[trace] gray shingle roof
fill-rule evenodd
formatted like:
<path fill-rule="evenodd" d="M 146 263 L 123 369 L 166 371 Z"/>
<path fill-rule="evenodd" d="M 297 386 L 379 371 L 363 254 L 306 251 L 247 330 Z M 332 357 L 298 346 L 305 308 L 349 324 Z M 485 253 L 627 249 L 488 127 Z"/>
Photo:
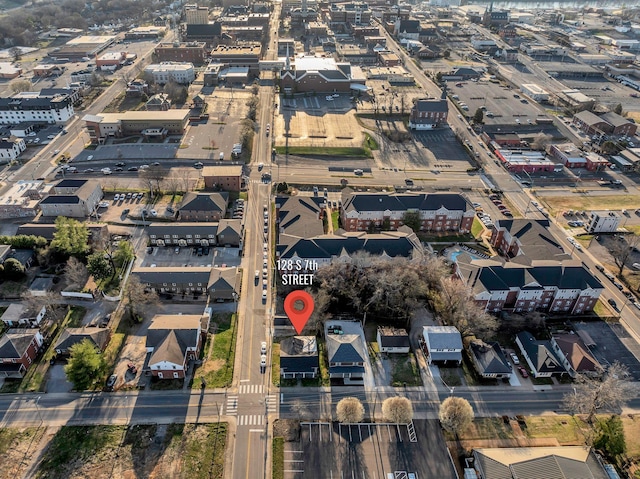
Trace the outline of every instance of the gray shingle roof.
<path fill-rule="evenodd" d="M 184 238 L 187 234 L 194 235 L 200 235 L 201 238 L 205 239 L 212 235 L 215 239 L 218 233 L 219 223 L 217 222 L 180 222 L 176 223 L 151 223 L 147 229 L 147 234 L 152 235 L 156 235 L 156 237 L 162 239 L 166 235 L 178 235 L 179 238 Z"/>
<path fill-rule="evenodd" d="M 176 364 L 183 364 L 186 352 L 189 347 L 196 348 L 199 339 L 198 336 L 202 317 L 198 315 L 156 315 L 153 320 L 147 332 L 146 347 L 154 349 L 149 361 L 150 365 L 163 361 L 167 361 Z"/>
<path fill-rule="evenodd" d="M 482 369 L 479 373 L 484 374 L 502 374 L 511 373 L 512 371 L 498 343 L 494 342 L 485 343 L 480 341 L 472 341 L 469 346 L 472 353 L 480 365 Z"/>
<path fill-rule="evenodd" d="M 459 331 L 454 326 L 423 326 L 423 334 L 429 337 L 429 343 L 432 348 L 439 349 L 453 349 L 462 350 L 462 340 Z"/>
<path fill-rule="evenodd" d="M 352 334 L 339 335 L 333 334 L 328 334 L 326 338 L 329 362 L 336 362 L 340 363 L 349 362 L 360 362 L 364 361 L 364 354 L 360 335 Z"/>
<path fill-rule="evenodd" d="M 9 329 L 0 339 L 0 359 L 18 359 L 22 357 L 36 334 L 40 330 L 36 329 Z"/>
<path fill-rule="evenodd" d="M 101 352 L 105 348 L 110 336 L 110 330 L 101 328 L 66 328 L 61 334 L 54 348 L 55 350 L 68 351 L 70 347 L 81 342 L 86 339 L 90 340 Z"/>
<path fill-rule="evenodd" d="M 564 373 L 566 371 L 553 351 L 550 342 L 545 340 L 536 340 L 531 333 L 525 331 L 518 333 L 517 337 L 522 345 L 522 347 L 533 364 L 534 369 L 539 373 Z"/>
<path fill-rule="evenodd" d="M 415 104 L 415 109 L 420 112 L 448 112 L 448 103 L 446 99 L 424 99 L 422 100 L 418 100 Z"/>
<path fill-rule="evenodd" d="M 345 212 L 354 211 L 362 212 L 367 211 L 383 211 L 387 210 L 396 211 L 405 211 L 409 209 L 415 209 L 423 211 L 435 211 L 443 207 L 450 211 L 469 211 L 473 209 L 471 204 L 461 195 L 457 194 L 441 193 L 430 194 L 426 193 L 416 194 L 402 194 L 368 193 L 352 192 L 343 202 L 343 208 Z"/>
<path fill-rule="evenodd" d="M 226 212 L 226 208 L 228 200 L 228 192 L 200 193 L 188 192 L 184 196 L 179 208 L 180 211 L 211 212 Z"/>

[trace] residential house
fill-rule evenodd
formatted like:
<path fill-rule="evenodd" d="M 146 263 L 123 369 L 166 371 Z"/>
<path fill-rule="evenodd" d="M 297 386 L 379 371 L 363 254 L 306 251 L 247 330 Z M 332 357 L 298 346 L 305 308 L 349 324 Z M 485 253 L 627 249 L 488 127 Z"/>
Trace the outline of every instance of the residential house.
<path fill-rule="evenodd" d="M 284 338 L 280 344 L 280 374 L 283 379 L 297 379 L 316 378 L 319 372 L 319 362 L 316 336 L 293 336 Z"/>
<path fill-rule="evenodd" d="M 40 201 L 39 205 L 43 216 L 55 217 L 60 216 L 80 218 L 85 218 L 95 211 L 99 202 L 103 198 L 103 193 L 100 182 L 96 180 L 63 179 L 54 186 L 50 194 Z"/>
<path fill-rule="evenodd" d="M 240 163 L 236 165 L 223 165 L 205 166 L 202 171 L 202 174 L 206 188 L 216 188 L 228 191 L 241 191 L 244 187 L 244 180 L 243 167 Z"/>
<path fill-rule="evenodd" d="M 21 153 L 26 150 L 26 144 L 23 138 L 14 138 L 0 139 L 0 163 L 8 163 L 13 160 L 19 157 Z"/>
<path fill-rule="evenodd" d="M 190 362 L 198 358 L 202 344 L 203 336 L 202 326 L 203 316 L 199 315 L 184 315 L 155 315 L 148 329 L 146 340 L 146 350 L 149 355 L 148 367 L 154 377 L 161 379 L 184 379 Z"/>
<path fill-rule="evenodd" d="M 409 353 L 410 349 L 409 335 L 405 329 L 390 327 L 378 327 L 377 332 L 377 341 L 380 353 Z"/>
<path fill-rule="evenodd" d="M 0 317 L 0 321 L 7 327 L 23 326 L 27 326 L 35 327 L 39 325 L 46 314 L 46 308 L 43 306 L 38 312 L 31 311 L 22 303 L 11 303 Z"/>
<path fill-rule="evenodd" d="M 160 93 L 152 96 L 145 104 L 145 110 L 150 111 L 166 111 L 170 109 L 172 103 L 170 98 L 168 94 L 164 93 Z"/>
<path fill-rule="evenodd" d="M 562 247 L 555 239 L 549 230 L 550 220 L 506 219 L 500 219 L 495 221 L 490 240 L 491 244 L 499 254 L 507 258 L 512 262 L 518 262 L 529 264 L 536 260 L 555 260 L 560 261 L 570 260 L 571 256 L 565 253 Z"/>
<path fill-rule="evenodd" d="M 405 216 L 409 213 L 418 213 L 420 222 L 420 231 L 432 231 L 436 232 L 453 231 L 464 233 L 470 232 L 475 215 L 475 210 L 469 201 L 463 196 L 459 194 L 439 193 L 404 193 L 400 194 L 388 193 L 366 193 L 343 190 L 341 214 L 342 226 L 346 231 L 366 231 L 372 228 L 396 230 L 404 224 Z"/>
<path fill-rule="evenodd" d="M 480 340 L 475 340 L 470 342 L 469 347 L 469 356 L 473 363 L 476 370 L 481 377 L 487 379 L 508 379 L 512 376 L 513 371 L 498 342 L 492 342 L 486 343 Z"/>
<path fill-rule="evenodd" d="M 96 347 L 99 352 L 103 352 L 107 345 L 111 336 L 111 331 L 107 328 L 85 327 L 67 328 L 63 330 L 54 347 L 54 349 L 58 355 L 65 356 L 69 355 L 71 347 L 85 340 L 89 341 Z"/>
<path fill-rule="evenodd" d="M 573 379 L 580 373 L 592 375 L 599 374 L 603 369 L 599 362 L 591 353 L 579 335 L 567 333 L 565 334 L 554 334 L 551 339 L 551 345 L 556 355 L 560 360 L 562 365 Z"/>
<path fill-rule="evenodd" d="M 517 334 L 516 338 L 516 342 L 535 378 L 546 377 L 550 377 L 553 375 L 559 375 L 566 374 L 567 370 L 562 366 L 562 362 L 555 352 L 550 340 L 537 340 L 529 331 L 524 331 Z"/>
<path fill-rule="evenodd" d="M 141 94 L 146 94 L 148 91 L 148 83 L 141 79 L 135 79 L 127 84 L 126 94 L 127 96 L 138 97 L 143 95 Z"/>
<path fill-rule="evenodd" d="M 524 479 L 557 478 L 610 479 L 614 477 L 607 474 L 600 460 L 591 448 L 586 446 L 560 446 L 556 447 L 528 447 L 506 448 L 479 448 L 473 450 L 474 466 L 480 478 L 487 479 Z"/>
<path fill-rule="evenodd" d="M 329 364 L 329 375 L 331 379 L 342 379 L 345 385 L 354 384 L 363 384 L 365 372 L 365 365 L 366 351 L 362 335 L 357 333 L 357 327 L 345 322 L 340 322 L 344 325 L 333 324 L 329 321 L 325 325 L 325 334 L 328 360 Z"/>
<path fill-rule="evenodd" d="M 229 196 L 227 192 L 201 193 L 188 192 L 184 196 L 182 201 L 178 209 L 178 213 L 180 221 L 205 222 L 218 221 L 225 216 Z"/>
<path fill-rule="evenodd" d="M 175 267 L 138 267 L 133 269 L 131 273 L 137 277 L 143 285 L 161 294 L 169 295 L 180 294 L 184 296 L 188 294 L 193 295 L 195 299 L 206 300 L 207 296 L 215 300 L 232 300 L 239 295 L 240 275 L 237 267 L 223 268 L 213 268 L 209 266 L 201 267 L 196 266 L 191 268 Z"/>
<path fill-rule="evenodd" d="M 226 247 L 237 246 L 242 247 L 243 231 L 242 220 L 230 219 L 221 219 L 218 224 L 217 238 L 218 244 Z"/>
<path fill-rule="evenodd" d="M 455 362 L 459 365 L 462 361 L 462 350 L 463 348 L 461 336 L 457 328 L 450 326 L 424 326 L 421 340 L 422 346 L 429 364 L 436 362 L 442 362 L 446 364 L 450 362 Z"/>
<path fill-rule="evenodd" d="M 0 336 L 0 377 L 11 378 L 22 378 L 30 366 L 35 360 L 43 344 L 44 340 L 42 335 L 38 329 L 9 329 L 4 335 Z"/>
<path fill-rule="evenodd" d="M 417 100 L 414 104 L 411 110 L 409 120 L 409 128 L 417 130 L 430 130 L 438 127 L 442 124 L 446 124 L 448 113 L 448 102 L 446 98 L 446 89 L 442 95 L 443 97 L 439 99 L 427 99 Z"/>

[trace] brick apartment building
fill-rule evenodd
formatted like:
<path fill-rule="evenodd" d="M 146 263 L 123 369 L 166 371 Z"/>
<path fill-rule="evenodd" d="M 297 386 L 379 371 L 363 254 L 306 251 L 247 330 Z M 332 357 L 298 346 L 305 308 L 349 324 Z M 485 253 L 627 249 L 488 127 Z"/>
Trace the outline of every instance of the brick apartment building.
<path fill-rule="evenodd" d="M 159 63 L 164 62 L 188 62 L 196 65 L 200 65 L 204 63 L 209 53 L 206 42 L 202 42 L 192 41 L 194 42 L 172 43 L 162 43 L 157 46 L 154 51 L 156 59 Z"/>
<path fill-rule="evenodd" d="M 403 220 L 407 212 L 418 212 L 421 220 L 420 231 L 454 231 L 464 233 L 470 232 L 475 215 L 475 211 L 471 204 L 462 196 L 458 194 L 444 194 L 438 193 L 430 194 L 422 193 L 418 194 L 360 193 L 351 192 L 343 195 L 341 215 L 343 228 L 347 231 L 365 231 L 371 228 L 380 229 L 387 226 L 391 230 L 396 230 L 404 224 Z"/>

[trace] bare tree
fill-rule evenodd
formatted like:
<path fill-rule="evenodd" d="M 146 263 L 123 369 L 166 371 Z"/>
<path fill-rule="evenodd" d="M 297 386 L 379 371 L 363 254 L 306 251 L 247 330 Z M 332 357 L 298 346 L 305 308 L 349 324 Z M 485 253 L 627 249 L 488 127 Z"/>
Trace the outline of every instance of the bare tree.
<path fill-rule="evenodd" d="M 31 295 L 28 291 L 22 295 L 22 301 L 25 305 L 29 314 L 35 317 L 44 306 L 46 312 L 53 320 L 57 320 L 61 318 L 61 310 L 58 306 L 60 305 L 60 296 L 52 292 L 48 292 L 43 295 L 35 296 Z"/>
<path fill-rule="evenodd" d="M 436 294 L 434 303 L 436 310 L 444 322 L 449 325 L 454 326 L 458 329 L 463 337 L 474 336 L 485 339 L 493 335 L 498 328 L 498 324 L 495 318 L 486 312 L 476 304 L 471 291 L 463 282 L 455 278 L 447 277 L 441 280 L 439 289 Z"/>
<path fill-rule="evenodd" d="M 88 272 L 86 266 L 80 261 L 74 257 L 70 257 L 67 262 L 65 269 L 65 276 L 70 287 L 75 288 L 81 288 L 85 285 L 88 278 Z"/>
<path fill-rule="evenodd" d="M 634 235 L 626 237 L 618 236 L 617 239 L 614 239 L 609 249 L 611 256 L 619 269 L 618 276 L 621 276 L 625 267 L 629 261 L 635 249 L 639 244 L 640 237 Z"/>
<path fill-rule="evenodd" d="M 139 176 L 144 185 L 149 188 L 150 196 L 153 196 L 154 193 L 160 193 L 161 189 L 161 185 L 167 176 L 168 170 L 161 166 L 151 166 L 150 168 L 143 170 L 139 171 Z"/>
<path fill-rule="evenodd" d="M 30 91 L 32 87 L 32 83 L 29 80 L 23 79 L 19 80 L 17 80 L 13 82 L 12 82 L 10 86 L 13 93 L 18 93 L 28 91 Z"/>
<path fill-rule="evenodd" d="M 616 410 L 623 406 L 630 397 L 632 392 L 631 385 L 627 380 L 629 373 L 627 367 L 615 361 L 601 376 L 597 377 L 582 374 L 578 374 L 575 381 L 574 391 L 565 395 L 562 404 L 574 414 L 587 414 L 587 423 L 592 424 L 596 414 L 600 409 Z"/>
<path fill-rule="evenodd" d="M 346 397 L 339 401 L 336 407 L 336 414 L 339 422 L 349 424 L 358 423 L 362 421 L 364 417 L 364 407 L 359 399 L 355 397 Z"/>
<path fill-rule="evenodd" d="M 193 177 L 192 171 L 188 169 L 184 169 L 182 172 L 182 177 L 181 177 L 183 185 L 183 190 L 185 194 L 193 189 L 193 187 L 192 183 Z"/>
<path fill-rule="evenodd" d="M 407 398 L 398 396 L 396 397 L 390 397 L 384 400 L 382 407 L 383 416 L 390 422 L 398 424 L 407 424 L 411 422 L 413 417 L 413 410 L 411 401 Z"/>
<path fill-rule="evenodd" d="M 473 408 L 467 400 L 463 398 L 452 396 L 445 399 L 442 403 L 439 410 L 439 417 L 442 427 L 447 431 L 455 435 L 456 438 L 473 422 L 474 416 Z"/>
<path fill-rule="evenodd" d="M 164 183 L 167 191 L 170 195 L 175 196 L 178 192 L 180 189 L 180 178 L 177 177 L 172 175 L 166 178 Z"/>
<path fill-rule="evenodd" d="M 159 303 L 159 297 L 155 291 L 149 290 L 141 283 L 137 276 L 132 274 L 128 278 L 124 293 L 129 311 L 130 317 L 133 320 L 138 320 L 146 306 Z"/>
<path fill-rule="evenodd" d="M 537 150 L 545 150 L 548 145 L 552 142 L 552 136 L 547 134 L 539 133 L 535 138 L 530 145 L 532 149 Z"/>

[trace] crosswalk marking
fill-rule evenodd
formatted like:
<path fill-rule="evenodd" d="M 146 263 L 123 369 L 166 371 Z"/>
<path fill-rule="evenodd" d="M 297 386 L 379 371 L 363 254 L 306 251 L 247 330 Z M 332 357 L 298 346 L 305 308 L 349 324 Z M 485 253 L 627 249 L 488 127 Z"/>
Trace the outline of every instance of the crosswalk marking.
<path fill-rule="evenodd" d="M 258 385 L 254 384 L 252 385 L 240 385 L 239 390 L 239 394 L 263 394 L 265 391 L 265 387 L 262 385 Z"/>
<path fill-rule="evenodd" d="M 266 397 L 267 411 L 270 412 L 275 412 L 277 409 L 277 396 L 275 395 L 269 395 Z"/>
<path fill-rule="evenodd" d="M 255 415 L 244 415 L 238 416 L 238 426 L 260 426 L 264 424 L 264 415 L 253 414 Z"/>
<path fill-rule="evenodd" d="M 237 410 L 238 396 L 229 396 L 227 397 L 226 408 L 226 415 L 228 415 L 232 416 L 237 415 Z"/>

